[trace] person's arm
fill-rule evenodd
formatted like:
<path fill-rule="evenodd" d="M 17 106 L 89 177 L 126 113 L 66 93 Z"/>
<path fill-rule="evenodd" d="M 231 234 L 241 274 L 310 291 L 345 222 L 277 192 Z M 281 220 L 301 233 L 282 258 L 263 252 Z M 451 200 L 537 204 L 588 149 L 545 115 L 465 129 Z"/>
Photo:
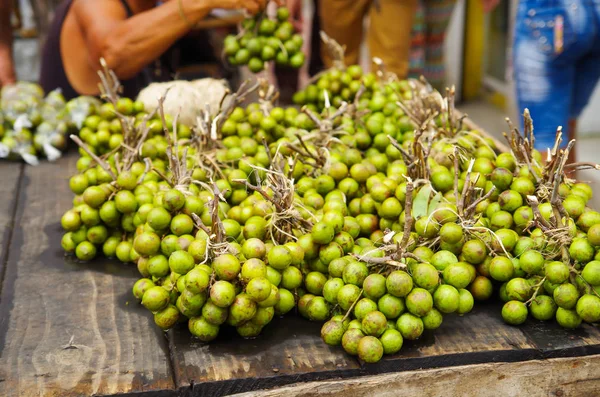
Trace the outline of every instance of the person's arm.
<path fill-rule="evenodd" d="M 12 84 L 16 81 L 16 77 L 14 69 L 12 50 L 12 28 L 10 20 L 12 9 L 12 0 L 0 0 L 0 87 L 5 85 Z"/>
<path fill-rule="evenodd" d="M 159 57 L 180 38 L 191 30 L 191 26 L 201 20 L 214 8 L 226 8 L 231 9 L 244 8 L 254 13 L 264 6 L 265 0 L 171 0 L 157 7 L 126 19 L 121 1 L 76 0 L 73 9 L 90 53 L 90 62 L 94 68 L 99 68 L 99 59 L 104 58 L 109 68 L 113 70 L 119 78 L 126 79 L 134 76 L 147 65 Z M 181 17 L 181 12 L 185 12 L 185 19 Z"/>
<path fill-rule="evenodd" d="M 299 32 L 303 30 L 303 16 L 302 12 L 303 0 L 286 0 L 286 4 L 290 12 L 290 20 L 295 28 Z"/>

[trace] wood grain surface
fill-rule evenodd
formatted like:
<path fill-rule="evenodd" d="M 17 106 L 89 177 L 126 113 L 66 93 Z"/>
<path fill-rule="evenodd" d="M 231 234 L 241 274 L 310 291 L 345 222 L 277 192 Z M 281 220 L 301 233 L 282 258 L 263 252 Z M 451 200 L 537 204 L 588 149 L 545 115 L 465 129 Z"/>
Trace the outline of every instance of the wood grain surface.
<path fill-rule="evenodd" d="M 302 381 L 325 379 L 336 377 L 348 377 L 359 373 L 359 363 L 340 348 L 334 348 L 327 345 L 320 338 L 320 324 L 310 322 L 292 314 L 282 319 L 276 319 L 264 329 L 259 337 L 245 340 L 237 335 L 233 329 L 223 329 L 217 340 L 208 345 L 195 342 L 187 329 L 177 328 L 169 333 L 171 350 L 174 361 L 174 369 L 179 388 L 184 395 L 205 396 L 219 396 L 244 391 L 277 386 Z"/>
<path fill-rule="evenodd" d="M 25 397 L 34 396 L 55 396 L 108 395 L 173 389 L 166 338 L 154 325 L 151 318 L 133 301 L 130 289 L 136 277 L 136 270 L 132 267 L 105 260 L 80 263 L 64 256 L 60 244 L 61 231 L 60 217 L 71 205 L 72 195 L 68 187 L 68 178 L 75 170 L 75 153 L 54 163 L 44 163 L 36 167 L 26 166 L 23 178 L 23 190 L 17 206 L 14 232 L 10 243 L 6 272 L 3 282 L 0 303 L 0 395 Z"/>
<path fill-rule="evenodd" d="M 14 219 L 19 192 L 21 187 L 20 182 L 24 167 L 23 163 L 8 161 L 0 161 L 0 275 L 4 274 L 5 266 L 7 259 L 8 249 L 8 245 L 13 233 L 14 227 Z M 3 278 L 0 276 L 0 280 Z"/>
<path fill-rule="evenodd" d="M 488 397 L 511 396 L 546 397 L 550 396 L 563 397 L 585 397 L 598 396 L 600 391 L 600 355 L 583 357 L 537 360 L 514 363 L 495 363 L 461 366 L 451 368 L 410 371 L 351 379 L 299 384 L 267 391 L 238 394 L 234 397 L 311 397 L 316 396 L 339 397 L 368 397 L 372 396 L 385 397 L 458 397 L 467 396 Z"/>

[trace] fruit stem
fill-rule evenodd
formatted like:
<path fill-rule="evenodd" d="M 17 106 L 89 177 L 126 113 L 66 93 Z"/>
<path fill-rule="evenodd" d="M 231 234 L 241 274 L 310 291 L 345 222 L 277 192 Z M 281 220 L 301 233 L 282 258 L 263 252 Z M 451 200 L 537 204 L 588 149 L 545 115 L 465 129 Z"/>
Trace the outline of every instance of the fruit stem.
<path fill-rule="evenodd" d="M 361 299 L 364 289 L 361 289 L 359 294 L 346 313 L 342 320 L 342 323 L 346 320 L 359 300 Z"/>
<path fill-rule="evenodd" d="M 524 303 L 528 306 L 534 301 L 543 285 L 546 280 L 546 277 L 544 277 L 539 283 L 534 286 L 535 290 L 531 298 Z"/>
<path fill-rule="evenodd" d="M 71 133 L 70 138 L 80 147 L 99 165 L 111 176 L 113 180 L 117 179 L 111 168 L 108 164 L 93 153 L 89 148 L 78 136 Z"/>

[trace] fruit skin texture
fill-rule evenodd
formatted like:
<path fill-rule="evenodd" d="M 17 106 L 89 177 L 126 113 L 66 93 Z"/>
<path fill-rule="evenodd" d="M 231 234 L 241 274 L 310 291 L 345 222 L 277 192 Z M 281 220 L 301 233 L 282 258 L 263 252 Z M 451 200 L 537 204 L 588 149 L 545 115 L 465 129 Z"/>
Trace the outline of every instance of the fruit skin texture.
<path fill-rule="evenodd" d="M 373 363 L 378 362 L 382 358 L 384 351 L 383 346 L 379 339 L 378 339 L 373 336 L 364 336 L 358 344 L 358 355 L 360 359 L 368 363 Z"/>
<path fill-rule="evenodd" d="M 513 300 L 508 302 L 503 306 L 502 311 L 502 316 L 506 323 L 513 325 L 519 325 L 525 322 L 528 313 L 527 308 L 523 302 Z"/>
<path fill-rule="evenodd" d="M 576 307 L 576 311 L 580 318 L 581 317 L 583 321 L 590 323 L 594 323 L 600 321 L 600 297 L 595 295 L 587 294 L 581 297 L 577 302 Z"/>

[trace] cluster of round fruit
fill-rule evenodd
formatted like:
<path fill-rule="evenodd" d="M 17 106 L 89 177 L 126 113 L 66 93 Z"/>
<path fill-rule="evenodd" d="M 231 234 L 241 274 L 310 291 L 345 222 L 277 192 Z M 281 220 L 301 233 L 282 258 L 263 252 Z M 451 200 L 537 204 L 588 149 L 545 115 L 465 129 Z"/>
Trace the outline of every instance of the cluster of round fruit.
<path fill-rule="evenodd" d="M 360 98 L 366 101 L 379 92 L 376 103 L 384 103 L 394 104 L 400 100 L 410 98 L 411 94 L 406 80 L 391 81 L 384 84 L 380 83 L 375 73 L 365 73 L 360 65 L 352 65 L 343 69 L 334 67 L 322 72 L 316 80 L 301 90 L 295 93 L 292 99 L 295 104 L 304 105 L 313 110 L 319 112 L 324 109 L 326 100 L 325 91 L 331 104 L 336 107 L 340 106 L 342 102 L 352 102 L 363 85 L 365 89 Z M 376 112 L 383 110 L 377 106 L 372 111 Z"/>
<path fill-rule="evenodd" d="M 119 98 L 116 104 L 108 102 L 91 107 L 88 115 L 84 117 L 80 126 L 79 136 L 82 140 L 94 154 L 103 155 L 120 147 L 124 141 L 123 128 L 121 121 L 116 113 L 134 118 L 135 124 L 139 126 L 147 115 L 145 111 L 143 103 L 132 100 L 128 98 Z M 158 116 L 148 121 L 148 134 L 150 138 L 160 135 L 160 139 L 164 138 L 162 135 L 163 131 L 162 124 Z M 189 127 L 182 125 L 178 130 L 178 135 L 190 137 Z M 163 154 L 167 146 L 159 145 L 159 149 Z M 144 157 L 155 157 L 148 153 L 144 153 Z M 151 139 L 150 144 L 156 143 Z M 169 116 L 169 122 L 173 121 Z"/>
<path fill-rule="evenodd" d="M 452 263 L 465 260 L 477 268 L 477 277 L 469 288 L 477 301 L 491 299 L 495 288 L 504 304 L 502 316 L 507 323 L 515 325 L 525 322 L 529 314 L 537 320 L 555 319 L 564 328 L 575 328 L 583 321 L 594 323 L 600 321 L 600 263 L 597 248 L 600 244 L 600 214 L 586 206 L 592 195 L 592 188 L 586 183 L 560 184 L 557 193 L 565 212 L 561 215 L 547 197 L 539 205 L 534 204 L 542 221 L 536 221 L 530 199 L 546 189 L 526 164 L 518 165 L 510 152 L 496 155 L 486 147 L 480 147 L 474 151 L 476 157 L 472 165 L 471 178 L 477 177 L 477 186 L 486 193 L 495 188 L 488 198 L 477 204 L 475 211 L 481 217 L 473 227 L 432 222 L 427 225 L 433 235 L 439 235 L 441 248 L 459 256 L 452 256 Z M 431 170 L 431 185 L 448 200 L 452 200 L 454 172 L 451 159 L 441 150 L 436 157 L 438 163 Z M 541 165 L 541 154 L 534 151 L 532 160 Z M 556 218 L 565 223 L 554 230 L 547 225 L 556 223 Z M 469 241 L 463 237 L 468 233 L 477 238 Z M 543 169 L 535 165 L 538 175 L 542 175 Z M 459 144 L 468 147 L 463 137 Z M 467 245 L 472 250 L 465 252 Z"/>
<path fill-rule="evenodd" d="M 67 145 L 67 133 L 74 128 L 73 117 L 69 107 L 61 93 L 57 91 L 50 92 L 45 97 L 42 88 L 37 84 L 25 82 L 18 82 L 17 84 L 3 88 L 0 95 L 0 158 L 24 159 L 28 164 L 38 164 L 37 156 L 42 155 L 51 160 L 58 158 Z"/>
<path fill-rule="evenodd" d="M 413 109 L 396 101 L 435 105 L 431 100 L 415 101 L 405 82 L 365 82 L 366 75 L 354 73 L 362 95 L 354 106 L 340 104 L 334 108 L 285 109 L 260 103 L 233 109 L 218 127 L 219 147 L 209 152 L 197 149 L 197 130 L 178 125 L 176 142 L 164 135 L 160 120 L 145 121 L 133 102 L 121 98 L 117 104 L 118 112 L 136 121 L 137 129 L 148 127 L 148 134 L 124 134 L 102 167 L 83 150 L 77 165 L 80 173 L 71 179 L 75 207 L 63 216 L 63 247 L 84 261 L 93 258 L 101 245 L 104 255 L 136 263 L 143 278 L 134 285 L 134 294 L 154 315 L 156 323 L 165 330 L 186 319 L 191 332 L 205 342 L 215 338 L 221 325 L 230 324 L 243 336 L 256 336 L 275 314 L 282 315 L 296 306 L 300 314 L 313 321 L 325 322 L 321 334 L 326 343 L 342 346 L 365 361 L 374 362 L 400 350 L 404 339 L 411 340 L 441 325 L 444 314 L 465 314 L 473 308 L 473 301 L 489 299 L 497 288 L 502 299 L 509 300 L 502 314 L 512 324 L 523 322 L 529 310 L 536 319 L 556 318 L 561 326 L 578 325 L 578 321 L 597 322 L 599 267 L 595 261 L 600 214 L 585 207 L 592 194 L 588 184 L 560 184 L 559 196 L 570 220 L 566 228 L 548 227 L 535 216 L 530 196 L 537 196 L 541 204 L 534 208 L 547 223 L 557 224 L 544 179 L 540 153 L 533 151 L 528 161 L 519 160 L 511 153 L 498 154 L 494 142 L 477 131 L 455 127 L 442 116 L 432 124 L 429 114 L 440 109 Z M 413 122 L 421 116 L 437 134 L 415 134 Z M 137 142 L 119 143 L 130 136 L 147 138 L 134 153 L 129 150 Z M 172 120 L 166 117 L 167 131 L 172 130 Z M 131 160 L 117 166 L 128 154 Z M 423 139 L 438 138 L 431 144 Z"/>
<path fill-rule="evenodd" d="M 228 35 L 224 41 L 224 52 L 230 65 L 235 66 L 247 65 L 251 72 L 258 73 L 264 70 L 266 62 L 274 61 L 278 65 L 299 68 L 305 63 L 305 57 L 302 51 L 303 41 L 302 36 L 294 32 L 294 28 L 289 19 L 289 10 L 285 7 L 278 7 L 275 18 L 270 18 L 265 11 L 254 17 L 245 19 L 242 23 L 242 31 L 237 35 Z"/>

